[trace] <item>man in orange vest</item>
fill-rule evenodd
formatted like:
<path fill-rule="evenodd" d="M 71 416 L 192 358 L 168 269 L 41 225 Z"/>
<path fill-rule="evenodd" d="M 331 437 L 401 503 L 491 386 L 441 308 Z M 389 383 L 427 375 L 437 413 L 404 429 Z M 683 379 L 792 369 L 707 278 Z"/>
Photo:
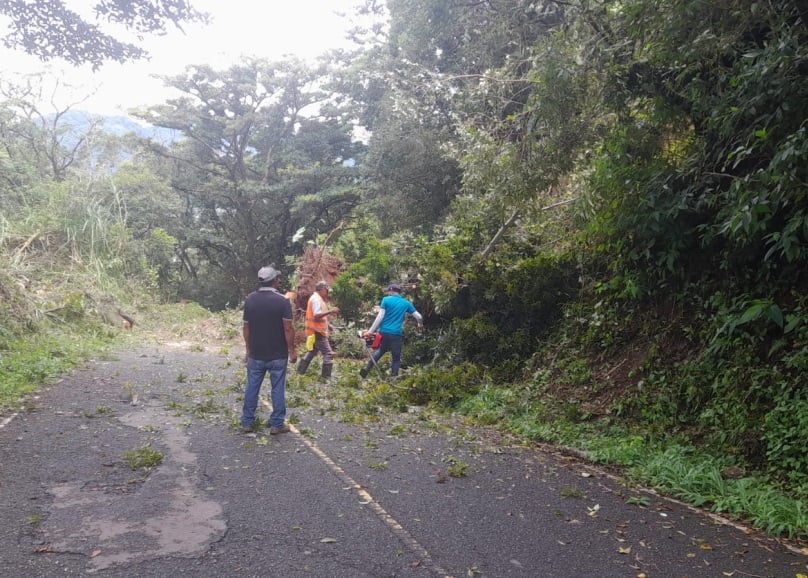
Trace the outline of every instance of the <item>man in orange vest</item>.
<path fill-rule="evenodd" d="M 325 281 L 321 281 L 316 284 L 315 290 L 308 300 L 305 323 L 305 332 L 307 336 L 314 336 L 314 347 L 301 358 L 297 368 L 298 373 L 305 374 L 311 362 L 318 352 L 322 355 L 322 369 L 321 376 L 324 382 L 329 382 L 332 373 L 333 363 L 333 352 L 329 339 L 329 333 L 335 329 L 328 321 L 328 315 L 340 313 L 337 307 L 329 308 L 325 302 L 331 289 Z"/>

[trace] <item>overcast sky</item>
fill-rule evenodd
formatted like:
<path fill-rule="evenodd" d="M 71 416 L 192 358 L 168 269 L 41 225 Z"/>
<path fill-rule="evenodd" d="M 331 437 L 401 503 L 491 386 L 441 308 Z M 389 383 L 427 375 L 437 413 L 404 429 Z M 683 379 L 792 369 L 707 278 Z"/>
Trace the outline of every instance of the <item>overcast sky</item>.
<path fill-rule="evenodd" d="M 243 55 L 278 59 L 287 54 L 294 54 L 302 58 L 312 59 L 331 48 L 348 46 L 345 35 L 351 24 L 349 19 L 340 17 L 337 12 L 352 14 L 356 0 L 191 0 L 192 6 L 212 14 L 213 22 L 207 26 L 185 26 L 185 34 L 172 28 L 168 36 L 152 38 L 139 44 L 151 52 L 151 61 L 125 64 L 107 63 L 100 72 L 92 73 L 89 67 L 75 69 L 57 60 L 48 66 L 49 73 L 78 88 L 70 94 L 63 94 L 59 104 L 71 104 L 95 90 L 95 95 L 78 107 L 99 114 L 119 114 L 130 108 L 163 102 L 170 95 L 159 80 L 151 78 L 152 74 L 170 75 L 182 73 L 186 65 L 204 63 L 223 69 Z M 37 59 L 1 49 L 2 73 L 32 72 L 43 68 Z M 92 0 L 66 0 L 70 7 L 83 13 Z"/>

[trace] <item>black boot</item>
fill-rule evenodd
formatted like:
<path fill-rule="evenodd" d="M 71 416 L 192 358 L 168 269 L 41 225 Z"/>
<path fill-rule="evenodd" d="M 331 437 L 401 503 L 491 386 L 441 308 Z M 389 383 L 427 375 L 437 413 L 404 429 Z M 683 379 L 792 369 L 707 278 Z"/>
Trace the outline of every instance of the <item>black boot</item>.
<path fill-rule="evenodd" d="M 360 369 L 359 373 L 362 378 L 366 378 L 369 373 L 369 369 L 367 366 Z"/>
<path fill-rule="evenodd" d="M 321 378 L 323 383 L 329 383 L 332 373 L 333 364 L 323 364 L 322 369 Z"/>
<path fill-rule="evenodd" d="M 297 367 L 297 372 L 300 374 L 305 374 L 308 369 L 311 359 L 307 359 L 304 357 L 300 359 L 300 360 Z"/>

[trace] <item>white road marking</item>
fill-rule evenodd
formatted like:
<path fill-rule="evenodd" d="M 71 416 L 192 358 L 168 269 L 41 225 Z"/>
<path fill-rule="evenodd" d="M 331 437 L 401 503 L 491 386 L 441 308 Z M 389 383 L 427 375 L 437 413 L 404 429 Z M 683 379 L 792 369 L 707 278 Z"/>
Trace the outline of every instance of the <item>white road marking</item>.
<path fill-rule="evenodd" d="M 369 506 L 373 511 L 404 544 L 414 554 L 420 558 L 421 565 L 437 576 L 444 578 L 451 578 L 448 572 L 435 563 L 426 549 L 397 521 L 364 489 L 324 452 L 310 440 L 302 436 L 294 426 L 290 424 L 291 432 L 298 435 L 301 441 L 317 456 L 324 462 L 331 472 L 347 485 L 356 490 L 363 503 Z M 261 402 L 267 409 L 271 410 L 272 406 L 265 398 L 261 398 Z"/>

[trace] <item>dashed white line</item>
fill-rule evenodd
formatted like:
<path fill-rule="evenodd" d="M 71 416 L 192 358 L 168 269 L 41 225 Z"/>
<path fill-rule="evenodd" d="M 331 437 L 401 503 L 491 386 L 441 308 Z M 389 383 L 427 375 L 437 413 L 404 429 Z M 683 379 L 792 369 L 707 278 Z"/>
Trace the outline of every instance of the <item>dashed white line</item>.
<path fill-rule="evenodd" d="M 396 520 L 364 489 L 354 480 L 333 460 L 310 440 L 300 435 L 300 431 L 290 424 L 291 429 L 310 450 L 324 462 L 331 472 L 346 484 L 356 490 L 365 505 L 369 506 L 373 511 L 388 527 L 409 549 L 414 554 L 420 557 L 422 565 L 435 575 L 444 578 L 451 578 L 450 574 L 434 562 L 426 549 Z M 262 398 L 261 403 L 270 410 L 272 405 L 266 400 Z"/>

